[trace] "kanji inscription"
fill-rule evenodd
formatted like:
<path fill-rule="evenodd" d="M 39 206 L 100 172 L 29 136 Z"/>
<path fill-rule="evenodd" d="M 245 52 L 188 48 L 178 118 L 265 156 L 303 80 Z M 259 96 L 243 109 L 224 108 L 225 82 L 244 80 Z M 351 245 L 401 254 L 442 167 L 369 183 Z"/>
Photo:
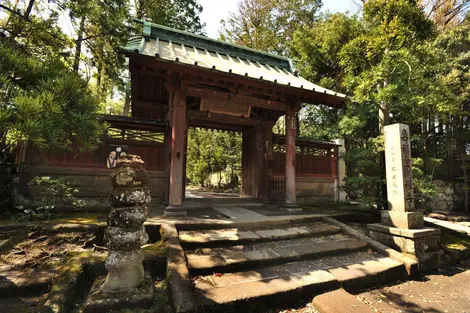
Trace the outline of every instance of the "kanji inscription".
<path fill-rule="evenodd" d="M 386 165 L 387 187 L 388 204 L 390 210 L 399 211 L 414 211 L 414 198 L 413 189 L 412 168 L 411 151 L 409 135 L 409 129 L 408 125 L 402 124 L 394 124 L 385 127 L 385 147 Z"/>

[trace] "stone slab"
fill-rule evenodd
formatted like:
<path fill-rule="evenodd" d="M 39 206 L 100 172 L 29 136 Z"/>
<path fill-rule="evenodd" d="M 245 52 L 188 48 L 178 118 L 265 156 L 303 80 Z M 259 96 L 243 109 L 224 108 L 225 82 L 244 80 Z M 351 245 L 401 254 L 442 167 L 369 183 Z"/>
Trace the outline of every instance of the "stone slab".
<path fill-rule="evenodd" d="M 203 243 L 225 241 L 235 241 L 244 240 L 253 241 L 261 238 L 260 236 L 251 231 L 247 230 L 240 230 L 236 228 L 229 229 L 214 230 L 202 231 L 181 231 L 179 235 L 181 242 L 188 243 Z"/>
<path fill-rule="evenodd" d="M 254 232 L 262 238 L 268 238 L 272 239 L 277 238 L 287 238 L 291 237 L 293 238 L 300 234 L 310 234 L 310 231 L 305 227 L 290 227 L 292 228 L 278 229 L 270 229 L 254 231 Z"/>
<path fill-rule="evenodd" d="M 406 229 L 418 229 L 424 227 L 424 216 L 422 212 L 410 212 L 388 211 L 385 210 L 381 212 L 381 221 L 383 225 L 389 226 Z"/>
<path fill-rule="evenodd" d="M 246 300 L 290 291 L 297 292 L 298 289 L 307 287 L 316 289 L 318 291 L 324 291 L 332 288 L 337 287 L 337 282 L 332 275 L 325 271 L 319 270 L 314 270 L 300 275 L 291 275 L 277 276 L 273 274 L 266 276 L 258 272 L 249 272 L 230 274 L 226 277 L 222 277 L 216 282 L 209 279 L 196 281 L 196 288 L 199 298 L 202 303 L 213 302 L 220 304 Z"/>
<path fill-rule="evenodd" d="M 406 274 L 403 264 L 390 259 L 381 257 L 375 253 L 359 252 L 352 252 L 338 255 L 323 257 L 316 259 L 259 268 L 251 271 L 210 275 L 195 278 L 195 288 L 200 304 L 223 304 L 235 301 L 247 301 L 251 299 L 282 293 L 292 292 L 292 296 L 298 296 L 300 290 L 307 290 L 309 294 L 339 288 L 341 283 L 350 286 L 352 281 L 358 285 L 364 282 L 380 284 L 384 283 L 387 279 L 396 280 L 402 273 Z"/>
<path fill-rule="evenodd" d="M 214 205 L 213 209 L 235 220 L 242 219 L 256 219 L 266 217 L 263 215 L 248 209 L 239 207 L 231 207 L 233 208 L 215 206 Z"/>
<path fill-rule="evenodd" d="M 367 229 L 383 233 L 409 238 L 419 238 L 431 236 L 436 235 L 440 235 L 441 231 L 437 228 L 432 228 L 410 229 L 406 229 L 387 226 L 380 224 L 368 224 Z"/>
<path fill-rule="evenodd" d="M 279 227 L 252 229 L 240 228 L 231 228 L 216 230 L 186 231 L 180 231 L 179 233 L 180 239 L 182 243 L 188 243 L 199 244 L 216 242 L 253 241 L 279 240 L 297 238 L 301 237 L 314 236 L 334 234 L 340 231 L 338 227 L 323 223 L 315 223 L 303 226 L 291 227 L 279 225 Z"/>
<path fill-rule="evenodd" d="M 280 209 L 288 213 L 299 213 L 303 212 L 303 209 L 298 207 L 283 207 Z"/>
<path fill-rule="evenodd" d="M 346 288 L 355 290 L 383 284 L 387 282 L 396 281 L 401 279 L 405 279 L 408 277 L 403 263 L 397 261 L 389 258 L 383 257 L 343 266 L 335 268 L 328 269 L 328 272 L 332 274 L 340 283 L 340 284 Z"/>
<path fill-rule="evenodd" d="M 106 293 L 101 290 L 101 287 L 107 277 L 101 277 L 96 280 L 93 285 L 83 307 L 83 313 L 94 313 L 105 312 L 109 310 L 132 309 L 149 307 L 153 304 L 154 290 L 154 286 L 152 278 L 149 273 L 146 273 L 143 282 L 134 292 Z"/>
<path fill-rule="evenodd" d="M 376 313 L 376 311 L 372 309 L 364 303 L 360 301 L 353 295 L 347 292 L 343 289 L 339 289 L 334 291 L 328 292 L 321 295 L 315 297 L 312 302 L 313 306 L 318 313 Z"/>
<path fill-rule="evenodd" d="M 461 224 L 464 224 L 462 223 L 453 223 L 448 221 L 444 221 L 437 219 L 428 217 L 424 217 L 425 222 L 437 227 L 455 232 L 463 234 L 470 236 L 470 227 Z"/>
<path fill-rule="evenodd" d="M 265 243 L 260 243 L 244 246 L 237 246 L 231 249 L 230 248 L 222 249 L 217 248 L 211 249 L 204 249 L 186 252 L 189 267 L 194 270 L 198 270 L 218 268 L 229 266 L 258 263 L 266 264 L 276 262 L 287 262 L 308 257 L 318 257 L 333 254 L 355 251 L 366 248 L 367 244 L 355 239 L 346 238 L 345 240 L 337 241 L 333 239 L 325 240 L 319 244 L 312 238 L 307 238 Z"/>

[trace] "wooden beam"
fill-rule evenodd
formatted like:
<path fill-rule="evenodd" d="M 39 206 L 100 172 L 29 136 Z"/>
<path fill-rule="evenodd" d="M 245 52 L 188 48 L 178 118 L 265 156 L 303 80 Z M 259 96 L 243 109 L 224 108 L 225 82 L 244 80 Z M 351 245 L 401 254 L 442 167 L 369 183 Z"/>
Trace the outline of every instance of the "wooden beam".
<path fill-rule="evenodd" d="M 281 111 L 285 111 L 287 107 L 287 104 L 282 102 L 258 98 L 251 96 L 242 95 L 231 93 L 213 90 L 208 88 L 201 87 L 187 86 L 186 90 L 187 90 L 188 95 L 201 98 L 207 98 L 228 101 L 235 98 L 237 102 L 246 103 L 256 107 L 274 110 Z"/>
<path fill-rule="evenodd" d="M 263 122 L 255 119 L 239 117 L 221 114 L 204 112 L 202 111 L 198 111 L 188 110 L 187 115 L 188 119 L 192 125 L 196 125 L 195 121 L 203 121 L 217 123 L 236 125 L 251 126 L 255 126 Z"/>

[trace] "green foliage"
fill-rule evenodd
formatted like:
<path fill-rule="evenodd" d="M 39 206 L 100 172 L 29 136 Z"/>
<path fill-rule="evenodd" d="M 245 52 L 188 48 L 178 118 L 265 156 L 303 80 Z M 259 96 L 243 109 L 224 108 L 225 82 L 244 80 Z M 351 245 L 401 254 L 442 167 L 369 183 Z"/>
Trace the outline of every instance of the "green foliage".
<path fill-rule="evenodd" d="M 241 138 L 240 134 L 234 133 L 211 131 L 204 129 L 189 128 L 188 133 L 188 143 L 187 176 L 190 183 L 202 186 L 210 185 L 209 178 L 210 174 L 225 171 L 230 175 L 230 182 L 228 187 L 237 187 L 240 181 L 241 161 Z"/>
<path fill-rule="evenodd" d="M 359 202 L 361 206 L 369 207 L 374 205 L 378 207 L 385 205 L 385 202 L 382 197 L 382 187 L 385 182 L 385 176 L 378 158 L 377 157 L 380 151 L 383 151 L 383 142 L 379 139 L 371 139 L 366 141 L 365 141 L 363 146 L 348 150 L 342 157 L 352 168 L 352 173 L 346 177 L 344 184 L 344 189 L 349 195 L 351 199 Z"/>
<path fill-rule="evenodd" d="M 66 201 L 71 203 L 74 198 L 73 194 L 79 191 L 74 188 L 71 185 L 75 183 L 73 179 L 61 177 L 54 179 L 48 176 L 40 176 L 34 178 L 29 185 L 33 187 L 38 187 L 39 189 L 40 198 L 39 199 L 43 205 L 48 207 L 52 206 L 52 207 L 58 203 Z"/>
<path fill-rule="evenodd" d="M 97 101 L 88 88 L 86 82 L 66 68 L 64 64 L 55 59 L 42 61 L 19 50 L 6 42 L 1 42 L 0 47 L 0 68 L 1 86 L 3 91 L 0 95 L 0 131 L 3 135 L 0 139 L 0 144 L 4 147 L 15 147 L 18 142 L 27 141 L 42 148 L 51 150 L 70 149 L 73 140 L 81 149 L 91 149 L 97 142 L 98 138 L 102 131 L 102 127 L 98 121 L 96 114 L 98 108 Z"/>
<path fill-rule="evenodd" d="M 205 25 L 202 23 L 199 16 L 204 8 L 195 0 L 146 0 L 144 1 L 139 1 L 137 17 L 147 19 L 155 23 L 199 34 L 203 34 L 203 29 Z"/>
<path fill-rule="evenodd" d="M 424 163 L 423 159 L 419 158 L 413 158 L 412 162 L 413 184 L 415 191 L 415 200 L 416 204 L 425 203 L 430 200 L 435 196 L 436 192 L 436 186 L 432 182 L 433 176 L 429 175 L 424 172 Z"/>
<path fill-rule="evenodd" d="M 221 39 L 227 41 L 265 51 L 281 54 L 287 54 L 288 50 L 288 44 L 293 37 L 296 30 L 302 27 L 308 28 L 311 27 L 316 18 L 316 15 L 321 6 L 321 0 L 244 0 L 238 3 L 238 11 L 231 13 L 227 20 L 222 20 L 222 28 L 220 32 Z"/>
<path fill-rule="evenodd" d="M 468 40 L 470 32 L 466 23 L 437 34 L 433 23 L 421 6 L 414 1 L 404 0 L 370 0 L 365 4 L 361 17 L 339 14 L 325 14 L 311 28 L 298 30 L 292 43 L 292 52 L 298 58 L 301 74 L 325 86 L 351 95 L 353 99 L 344 111 L 340 112 L 321 106 L 304 108 L 301 130 L 307 131 L 303 135 L 324 139 L 345 138 L 348 152 L 346 157 L 352 164 L 346 188 L 350 195 L 365 203 L 383 203 L 380 184 L 384 183 L 384 165 L 380 161 L 380 149 L 376 149 L 370 143 L 375 137 L 378 142 L 384 125 L 399 122 L 409 124 L 412 132 L 413 156 L 421 158 L 422 165 L 414 167 L 417 202 L 422 202 L 432 197 L 434 190 L 431 179 L 438 164 L 435 159 L 450 158 L 456 154 L 461 154 L 469 137 L 468 74 Z M 356 163 L 361 157 L 367 160 Z"/>
<path fill-rule="evenodd" d="M 365 32 L 364 27 L 358 17 L 339 13 L 334 14 L 323 14 L 318 20 L 313 23 L 312 27 L 305 27 L 297 30 L 294 34 L 292 45 L 292 54 L 297 60 L 297 68 L 304 74 L 307 79 L 318 82 L 321 86 L 339 91 L 346 91 L 343 86 L 342 83 L 345 72 L 343 67 L 340 63 L 341 59 L 339 53 L 345 44 Z"/>
<path fill-rule="evenodd" d="M 34 190 L 36 194 L 35 201 L 40 203 L 40 205 L 30 205 L 24 206 L 22 205 L 17 207 L 17 214 L 12 218 L 22 221 L 49 220 L 52 218 L 55 207 L 59 205 L 63 205 L 64 203 L 73 204 L 76 200 L 73 194 L 79 191 L 70 186 L 75 182 L 73 180 L 65 178 L 60 178 L 54 179 L 47 176 L 41 176 L 33 178 L 29 185 Z"/>

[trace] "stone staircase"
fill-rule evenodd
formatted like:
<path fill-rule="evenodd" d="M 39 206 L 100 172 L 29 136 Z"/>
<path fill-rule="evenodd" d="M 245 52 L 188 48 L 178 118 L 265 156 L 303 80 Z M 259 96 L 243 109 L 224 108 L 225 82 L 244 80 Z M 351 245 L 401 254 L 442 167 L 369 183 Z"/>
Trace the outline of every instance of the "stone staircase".
<path fill-rule="evenodd" d="M 213 310 L 228 312 L 228 307 L 236 305 L 248 306 L 253 302 L 262 301 L 267 302 L 280 301 L 284 304 L 290 301 L 295 301 L 302 297 L 310 301 L 314 295 L 342 287 L 348 290 L 356 290 L 378 285 L 395 280 L 405 279 L 407 275 L 404 264 L 371 251 L 365 242 L 342 234 L 341 228 L 322 222 L 311 222 L 304 224 L 293 224 L 265 226 L 254 228 L 232 228 L 205 230 L 188 230 L 179 232 L 180 242 L 185 252 L 189 272 L 193 278 L 197 303 L 207 311 Z"/>

